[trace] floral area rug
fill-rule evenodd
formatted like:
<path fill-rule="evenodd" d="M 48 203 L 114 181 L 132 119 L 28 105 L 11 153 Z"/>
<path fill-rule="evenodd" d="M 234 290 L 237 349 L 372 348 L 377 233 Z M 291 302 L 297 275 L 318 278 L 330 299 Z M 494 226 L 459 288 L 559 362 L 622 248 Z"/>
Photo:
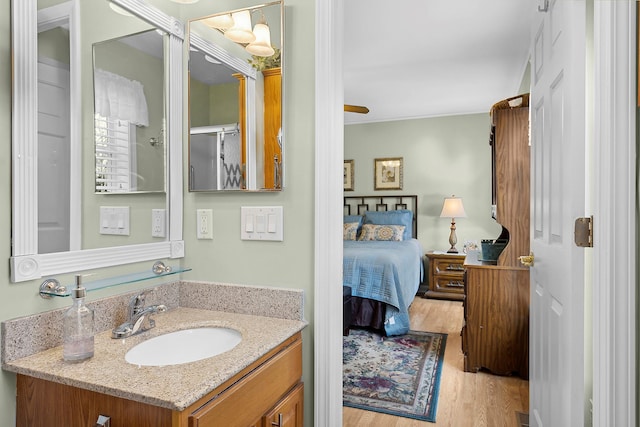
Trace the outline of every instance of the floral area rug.
<path fill-rule="evenodd" d="M 435 422 L 439 387 L 447 335 L 436 333 L 412 331 L 405 335 L 385 337 L 366 330 L 351 329 L 349 336 L 344 337 L 343 346 L 343 405 L 351 407 L 431 422 Z"/>

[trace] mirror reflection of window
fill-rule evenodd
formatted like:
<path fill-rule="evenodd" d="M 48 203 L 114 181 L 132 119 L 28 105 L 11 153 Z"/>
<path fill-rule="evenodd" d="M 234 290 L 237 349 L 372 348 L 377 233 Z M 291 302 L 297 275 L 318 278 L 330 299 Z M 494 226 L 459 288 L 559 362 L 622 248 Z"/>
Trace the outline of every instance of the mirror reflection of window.
<path fill-rule="evenodd" d="M 163 34 L 155 29 L 94 44 L 93 49 L 94 53 L 95 141 L 96 179 L 95 190 L 99 193 L 162 192 L 164 188 L 164 61 Z"/>
<path fill-rule="evenodd" d="M 111 117 L 106 117 L 96 112 L 95 121 L 96 192 L 123 192 L 136 191 L 137 187 L 136 170 L 136 137 L 135 126 L 127 120 L 121 120 Z"/>

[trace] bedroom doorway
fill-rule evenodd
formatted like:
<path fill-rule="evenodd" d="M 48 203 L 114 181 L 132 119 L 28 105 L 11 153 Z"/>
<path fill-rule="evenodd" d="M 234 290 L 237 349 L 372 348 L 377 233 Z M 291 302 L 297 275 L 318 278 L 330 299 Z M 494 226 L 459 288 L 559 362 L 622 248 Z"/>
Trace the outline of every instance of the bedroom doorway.
<path fill-rule="evenodd" d="M 636 285 L 635 202 L 637 198 L 635 131 L 635 110 L 624 102 L 633 94 L 635 85 L 636 9 L 635 2 L 617 2 L 595 1 L 594 24 L 598 38 L 593 42 L 598 53 L 594 58 L 596 101 L 591 103 L 598 119 L 593 137 L 596 145 L 594 215 L 601 218 L 600 229 L 594 228 L 595 239 L 600 243 L 593 248 L 593 275 L 594 301 L 599 301 L 599 307 L 587 307 L 594 325 L 594 371 L 600 374 L 594 378 L 593 412 L 595 425 L 632 425 L 637 418 L 636 359 Z M 336 65 L 340 65 L 342 12 L 339 0 L 329 0 L 316 3 L 316 88 L 316 243 L 315 324 L 315 420 L 317 426 L 342 425 L 342 408 L 338 398 L 341 392 L 341 329 L 339 320 L 340 242 L 335 233 L 342 221 L 339 211 L 342 185 L 338 170 L 342 162 L 343 131 L 341 118 L 343 99 L 341 73 L 335 73 Z M 610 360 L 620 360 L 621 363 L 611 364 Z M 613 71 L 627 76 L 622 78 Z M 327 293 L 327 283 L 332 284 Z"/>

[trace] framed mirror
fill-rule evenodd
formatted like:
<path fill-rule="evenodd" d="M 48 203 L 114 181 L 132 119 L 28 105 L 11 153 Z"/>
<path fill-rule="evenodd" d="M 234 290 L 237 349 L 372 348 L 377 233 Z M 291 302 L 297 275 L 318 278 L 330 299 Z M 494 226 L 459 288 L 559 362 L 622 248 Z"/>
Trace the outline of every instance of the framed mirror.
<path fill-rule="evenodd" d="M 190 128 L 189 151 L 189 191 L 281 191 L 284 186 L 285 154 L 282 130 L 283 33 L 284 9 L 281 1 L 273 2 L 192 19 L 188 23 L 189 63 L 189 116 Z"/>
<path fill-rule="evenodd" d="M 106 0 L 87 7 L 78 0 L 60 1 L 12 0 L 13 93 L 12 104 L 12 232 L 11 281 L 18 282 L 46 276 L 158 259 L 183 257 L 184 251 L 182 236 L 182 53 L 184 28 L 181 22 L 141 0 L 112 0 L 130 16 L 118 15 Z M 80 108 L 81 104 L 93 106 L 93 43 L 114 38 L 111 31 L 130 29 L 132 34 L 154 29 L 165 34 L 163 76 L 164 142 L 162 157 L 166 166 L 161 190 L 153 194 L 134 196 L 95 194 L 94 108 Z M 126 206 L 132 209 L 132 232 L 125 237 L 100 234 L 100 206 Z M 40 68 L 41 63 L 56 66 L 64 77 L 60 80 L 68 86 L 68 91 L 56 92 L 39 86 Z M 39 131 L 53 116 L 59 112 L 60 121 L 68 124 L 69 129 L 54 148 L 47 147 L 41 134 L 52 135 L 49 131 Z M 151 208 L 160 208 L 166 212 L 167 233 L 164 237 L 151 237 Z M 60 246 L 46 249 L 43 222 L 64 243 Z M 47 111 L 38 111 L 38 106 L 48 96 L 58 101 L 68 97 L 69 101 L 64 103 L 56 102 Z M 68 171 L 54 181 L 49 176 L 56 168 Z M 54 191 L 43 189 L 48 181 L 55 182 Z M 52 213 L 59 212 L 64 221 L 57 221 Z M 48 43 L 43 35 L 53 36 Z M 37 8 L 44 3 L 49 7 Z M 68 47 L 59 49 L 66 42 Z M 135 218 L 142 218 L 138 225 Z"/>

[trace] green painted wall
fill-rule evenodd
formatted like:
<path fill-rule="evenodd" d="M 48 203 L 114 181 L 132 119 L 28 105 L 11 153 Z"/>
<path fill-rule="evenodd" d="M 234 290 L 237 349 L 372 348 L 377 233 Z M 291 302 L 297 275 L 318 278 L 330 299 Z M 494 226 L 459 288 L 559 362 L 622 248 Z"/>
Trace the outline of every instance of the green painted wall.
<path fill-rule="evenodd" d="M 311 324 L 303 333 L 304 339 L 305 425 L 313 426 L 313 333 L 314 223 L 314 62 L 314 2 L 306 0 L 287 0 L 286 20 L 288 51 L 284 92 L 287 108 L 284 114 L 288 161 L 286 190 L 280 193 L 254 194 L 193 194 L 187 192 L 187 167 L 184 176 L 184 235 L 186 256 L 180 263 L 193 269 L 184 278 L 304 289 L 305 293 L 305 317 Z M 0 278 L 0 321 L 69 305 L 67 299 L 45 301 L 37 295 L 36 290 L 41 281 L 37 280 L 15 284 L 10 283 L 9 267 L 11 226 L 11 105 L 10 0 L 0 0 L 0 32 L 5 35 L 0 41 L 0 137 L 5 143 L 0 146 L 0 229 L 1 240 L 0 249 Z M 279 205 L 284 207 L 284 242 L 246 242 L 240 240 L 240 207 L 248 205 Z M 15 423 L 15 375 L 0 371 L 0 425 L 9 426 Z M 199 208 L 213 208 L 213 240 L 196 240 L 195 210 Z M 227 0 L 212 5 L 207 1 L 185 7 L 193 17 L 249 5 Z M 151 266 L 146 263 L 93 271 L 99 278 L 146 270 Z M 153 285 L 152 281 L 89 293 L 89 300 Z M 83 130 L 84 164 L 92 164 L 92 133 Z M 184 99 L 184 165 L 187 160 L 187 99 Z M 63 283 L 72 283 L 72 275 L 59 275 Z M 147 197 L 141 197 L 148 207 L 158 207 Z M 93 182 L 90 171 L 83 175 L 85 182 Z M 83 43 L 82 55 L 90 55 L 90 49 Z M 92 202 L 82 208 L 96 207 L 98 203 Z M 185 65 L 185 95 L 188 88 Z M 83 61 L 83 72 L 91 71 Z M 83 90 L 88 86 L 83 81 Z"/>
<path fill-rule="evenodd" d="M 239 114 L 239 100 L 238 96 L 239 90 L 239 83 L 231 83 L 209 86 L 209 123 L 212 125 L 221 125 L 233 123 L 237 123 L 240 121 Z"/>
<path fill-rule="evenodd" d="M 462 198 L 467 218 L 456 219 L 457 248 L 461 251 L 465 241 L 475 241 L 479 244 L 481 239 L 498 237 L 501 229 L 491 217 L 491 164 L 489 140 L 490 122 L 488 113 L 484 114 L 465 115 L 352 125 L 345 126 L 344 147 L 344 159 L 354 159 L 354 191 L 345 192 L 346 196 L 355 195 L 418 194 L 418 238 L 425 250 L 445 250 L 449 249 L 450 218 L 439 218 L 444 198 L 453 194 Z M 374 191 L 374 158 L 403 157 L 403 190 Z"/>

